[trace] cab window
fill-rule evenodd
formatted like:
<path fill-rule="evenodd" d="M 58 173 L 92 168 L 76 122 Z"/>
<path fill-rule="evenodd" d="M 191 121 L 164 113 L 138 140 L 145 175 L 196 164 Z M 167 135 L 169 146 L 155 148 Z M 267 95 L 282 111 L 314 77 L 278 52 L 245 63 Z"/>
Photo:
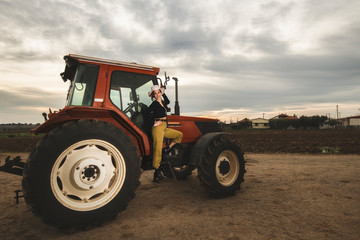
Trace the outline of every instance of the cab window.
<path fill-rule="evenodd" d="M 75 74 L 74 81 L 71 82 L 70 90 L 70 94 L 67 105 L 74 106 L 92 106 L 98 76 L 99 68 L 97 65 L 83 64 L 79 64 L 79 65 Z"/>

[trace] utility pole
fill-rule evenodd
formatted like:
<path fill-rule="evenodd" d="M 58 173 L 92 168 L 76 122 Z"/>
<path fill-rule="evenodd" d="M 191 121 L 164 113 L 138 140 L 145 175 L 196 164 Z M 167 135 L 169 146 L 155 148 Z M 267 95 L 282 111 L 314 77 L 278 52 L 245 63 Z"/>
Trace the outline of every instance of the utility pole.
<path fill-rule="evenodd" d="M 337 120 L 339 118 L 338 105 L 336 105 Z"/>

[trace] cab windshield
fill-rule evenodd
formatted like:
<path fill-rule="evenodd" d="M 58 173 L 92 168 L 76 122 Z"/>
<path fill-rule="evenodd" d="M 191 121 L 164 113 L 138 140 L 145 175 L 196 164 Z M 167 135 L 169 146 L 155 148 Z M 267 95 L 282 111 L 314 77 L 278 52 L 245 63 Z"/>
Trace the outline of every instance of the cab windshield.
<path fill-rule="evenodd" d="M 99 66 L 95 65 L 87 64 L 79 64 L 75 73 L 74 79 L 71 83 L 69 91 L 69 95 L 67 99 L 67 106 L 92 106 L 95 92 L 99 69 Z"/>

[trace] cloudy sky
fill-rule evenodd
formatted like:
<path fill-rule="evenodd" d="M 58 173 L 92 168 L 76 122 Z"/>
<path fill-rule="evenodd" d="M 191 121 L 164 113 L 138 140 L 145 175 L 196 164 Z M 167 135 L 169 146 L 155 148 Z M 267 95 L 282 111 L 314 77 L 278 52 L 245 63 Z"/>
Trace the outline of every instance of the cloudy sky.
<path fill-rule="evenodd" d="M 180 86 L 179 93 L 181 112 L 185 115 L 218 117 L 223 120 L 264 117 L 269 118 L 281 113 L 311 116 L 316 115 L 329 115 L 336 118 L 336 104 L 341 117 L 360 115 L 360 0 L 273 0 L 215 0 L 87 0 L 0 0 L 0 102 L 0 123 L 43 123 L 42 112 L 48 112 L 49 107 L 54 110 L 64 107 L 66 95 L 69 84 L 62 81 L 59 75 L 64 69 L 63 55 L 71 53 L 146 64 L 161 67 L 160 78 L 165 72 L 169 75 L 178 77 Z M 169 86 L 169 99 L 174 99 L 173 91 L 174 81 Z"/>

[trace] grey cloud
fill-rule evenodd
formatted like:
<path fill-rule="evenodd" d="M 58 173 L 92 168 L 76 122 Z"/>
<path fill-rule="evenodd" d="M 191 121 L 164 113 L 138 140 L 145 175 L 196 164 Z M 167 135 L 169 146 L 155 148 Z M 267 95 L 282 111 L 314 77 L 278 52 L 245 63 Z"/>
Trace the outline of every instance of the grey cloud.
<path fill-rule="evenodd" d="M 53 106 L 64 104 L 66 95 L 57 95 L 51 92 L 46 91 L 36 88 L 24 88 L 20 89 L 16 88 L 10 91 L 8 90 L 0 90 L 0 101 L 7 104 L 2 105 L 2 111 L 12 111 L 13 109 L 30 107 L 47 107 L 49 103 Z"/>
<path fill-rule="evenodd" d="M 164 1 L 164 3 L 158 2 L 159 1 L 154 1 L 140 0 L 134 1 L 128 0 L 130 1 L 125 1 L 124 5 L 127 9 L 130 12 L 136 17 L 134 18 L 138 20 L 148 28 L 152 29 L 156 29 L 158 25 L 157 23 L 166 21 L 165 22 L 169 19 L 165 18 L 161 18 L 164 17 L 158 14 L 158 13 L 164 6 L 168 1 Z"/>
<path fill-rule="evenodd" d="M 276 55 L 274 54 L 280 55 L 286 53 L 288 49 L 288 44 L 284 42 L 275 39 L 270 32 L 266 32 L 266 33 L 256 36 L 249 37 L 249 39 L 247 39 L 247 42 L 251 43 L 252 47 L 251 46 L 250 50 L 258 50 L 264 53 L 269 53 L 272 55 Z"/>

